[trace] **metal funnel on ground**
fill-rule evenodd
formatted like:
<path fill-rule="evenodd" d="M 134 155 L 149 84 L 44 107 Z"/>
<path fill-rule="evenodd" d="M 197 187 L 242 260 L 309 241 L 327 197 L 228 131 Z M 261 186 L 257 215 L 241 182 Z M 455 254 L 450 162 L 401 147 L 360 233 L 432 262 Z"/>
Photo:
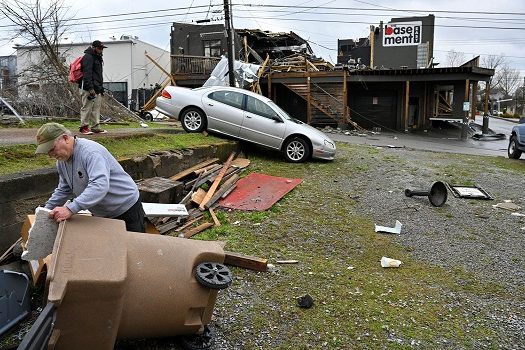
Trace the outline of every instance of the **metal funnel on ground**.
<path fill-rule="evenodd" d="M 433 206 L 440 207 L 444 205 L 447 199 L 447 188 L 445 184 L 440 181 L 436 181 L 431 187 L 429 191 L 417 190 L 405 189 L 405 196 L 409 197 L 416 196 L 427 196 L 429 200 Z"/>

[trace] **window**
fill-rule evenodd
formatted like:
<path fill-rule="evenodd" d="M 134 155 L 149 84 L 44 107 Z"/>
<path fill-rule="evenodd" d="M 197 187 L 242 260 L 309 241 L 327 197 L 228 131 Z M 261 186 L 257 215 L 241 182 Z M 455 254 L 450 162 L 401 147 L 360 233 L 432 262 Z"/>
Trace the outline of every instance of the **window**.
<path fill-rule="evenodd" d="M 247 103 L 246 108 L 248 112 L 260 115 L 270 119 L 279 118 L 279 115 L 269 106 L 264 102 L 258 99 L 251 96 L 247 96 Z"/>
<path fill-rule="evenodd" d="M 216 91 L 208 95 L 209 98 L 223 103 L 231 106 L 237 108 L 241 109 L 242 107 L 243 98 L 243 94 L 237 92 L 227 91 Z"/>
<path fill-rule="evenodd" d="M 128 95 L 127 82 L 104 82 L 103 85 L 104 89 L 108 92 L 119 102 L 126 107 L 128 107 Z"/>
<path fill-rule="evenodd" d="M 203 41 L 204 47 L 204 56 L 209 57 L 220 57 L 221 55 L 221 40 L 205 40 Z"/>

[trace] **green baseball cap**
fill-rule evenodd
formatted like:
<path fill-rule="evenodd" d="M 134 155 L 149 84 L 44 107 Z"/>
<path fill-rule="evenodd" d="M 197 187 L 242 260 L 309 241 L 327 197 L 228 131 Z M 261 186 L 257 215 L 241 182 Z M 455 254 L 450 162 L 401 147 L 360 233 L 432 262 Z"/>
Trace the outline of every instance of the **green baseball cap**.
<path fill-rule="evenodd" d="M 38 131 L 36 136 L 37 144 L 38 145 L 35 154 L 47 154 L 53 147 L 54 141 L 63 134 L 70 133 L 70 131 L 62 125 L 58 123 L 46 123 L 40 127 Z"/>

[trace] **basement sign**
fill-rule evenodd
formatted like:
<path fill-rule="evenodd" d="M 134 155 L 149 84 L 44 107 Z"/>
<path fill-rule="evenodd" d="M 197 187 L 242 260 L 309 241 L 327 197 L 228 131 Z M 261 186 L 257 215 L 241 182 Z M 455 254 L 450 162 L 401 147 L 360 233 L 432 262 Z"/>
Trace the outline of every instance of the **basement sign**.
<path fill-rule="evenodd" d="M 415 21 L 413 22 L 393 22 L 385 24 L 383 34 L 383 47 L 396 46 L 410 46 L 417 45 L 421 44 L 422 36 L 422 21 Z"/>

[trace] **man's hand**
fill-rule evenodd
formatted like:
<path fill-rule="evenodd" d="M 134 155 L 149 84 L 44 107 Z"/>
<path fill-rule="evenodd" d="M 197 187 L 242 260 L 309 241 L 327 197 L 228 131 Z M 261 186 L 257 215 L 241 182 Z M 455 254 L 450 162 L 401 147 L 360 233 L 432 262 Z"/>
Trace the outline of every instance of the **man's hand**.
<path fill-rule="evenodd" d="M 71 211 L 67 207 L 63 206 L 59 206 L 61 207 L 56 207 L 52 210 L 49 213 L 49 217 L 54 219 L 55 221 L 59 222 L 64 221 L 68 219 L 73 215 Z"/>
<path fill-rule="evenodd" d="M 90 96 L 96 96 L 95 90 L 93 89 L 92 89 L 88 91 Z"/>

